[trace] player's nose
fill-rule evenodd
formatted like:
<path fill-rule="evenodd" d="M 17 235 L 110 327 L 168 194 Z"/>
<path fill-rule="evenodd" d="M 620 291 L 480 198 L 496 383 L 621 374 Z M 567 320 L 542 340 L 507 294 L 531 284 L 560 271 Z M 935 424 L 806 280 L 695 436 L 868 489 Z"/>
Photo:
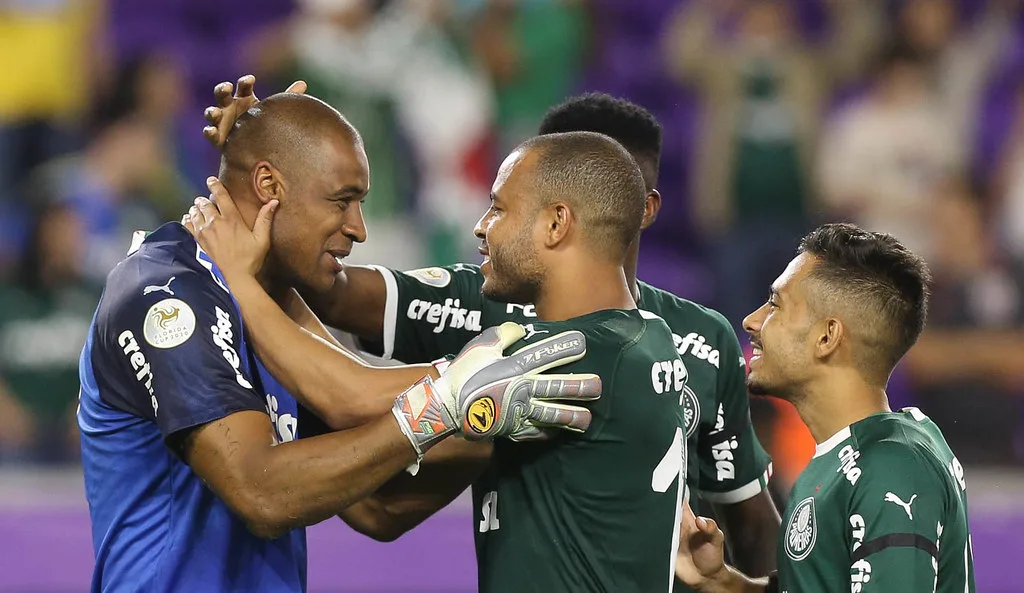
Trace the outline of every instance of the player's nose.
<path fill-rule="evenodd" d="M 351 240 L 356 243 L 363 243 L 367 238 L 368 233 L 366 228 L 365 221 L 362 213 L 361 204 L 356 203 L 354 208 L 350 208 L 349 212 L 344 221 L 342 229 L 342 233 Z"/>
<path fill-rule="evenodd" d="M 764 318 L 763 312 L 767 304 L 760 307 L 756 310 L 745 317 L 742 324 L 744 330 L 753 337 L 759 332 Z"/>

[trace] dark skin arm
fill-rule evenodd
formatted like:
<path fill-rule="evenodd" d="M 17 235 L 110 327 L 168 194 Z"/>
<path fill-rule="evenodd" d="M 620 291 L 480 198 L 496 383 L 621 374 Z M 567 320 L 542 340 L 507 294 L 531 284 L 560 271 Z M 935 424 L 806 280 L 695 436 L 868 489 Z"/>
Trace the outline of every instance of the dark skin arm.
<path fill-rule="evenodd" d="M 489 463 L 493 446 L 489 443 L 474 443 L 459 439 L 447 439 L 429 451 L 422 462 L 419 472 L 415 477 L 403 472 L 389 481 L 372 495 L 338 514 L 347 524 L 357 531 L 379 541 L 393 541 L 448 505 L 472 484 Z"/>
<path fill-rule="evenodd" d="M 492 450 L 491 443 L 470 442 L 460 439 L 448 439 L 429 451 L 421 463 L 420 470 L 415 477 L 402 471 L 370 496 L 350 506 L 338 516 L 357 532 L 379 541 L 393 541 L 448 505 L 473 483 L 489 462 Z M 284 304 L 288 316 L 312 334 L 340 348 L 340 344 L 310 310 L 294 290 Z"/>
<path fill-rule="evenodd" d="M 247 325 L 248 336 L 268 371 L 298 400 L 334 429 L 344 429 L 362 425 L 389 412 L 396 396 L 427 374 L 437 377 L 437 371 L 430 364 L 382 368 L 369 366 L 351 354 L 308 332 L 294 322 L 283 309 L 294 297 L 290 289 L 277 297 L 281 305 L 270 296 L 255 278 L 269 245 L 269 232 L 272 212 L 277 202 L 273 201 L 261 209 L 254 229 L 250 231 L 221 182 L 213 180 L 209 183 L 218 204 L 206 201 L 198 208 L 194 207 L 187 226 L 192 233 L 208 241 L 203 245 L 220 267 Z M 223 224 L 209 226 L 206 222 L 216 218 Z"/>
<path fill-rule="evenodd" d="M 734 564 L 746 574 L 757 575 L 767 575 L 776 568 L 776 544 L 779 532 L 781 518 L 767 489 L 754 496 L 736 504 L 720 505 L 713 505 L 716 515 L 720 519 Z"/>
<path fill-rule="evenodd" d="M 345 265 L 344 270 L 338 274 L 336 282 L 330 291 L 321 293 L 304 292 L 302 296 L 320 319 L 329 326 L 351 333 L 367 341 L 378 343 L 382 342 L 387 291 L 383 276 L 376 270 L 366 266 Z"/>
<path fill-rule="evenodd" d="M 268 416 L 262 412 L 244 411 L 198 427 L 177 438 L 172 437 L 172 446 L 177 446 L 183 458 L 203 481 L 241 518 L 256 536 L 273 539 L 293 529 L 314 524 L 342 512 L 353 503 L 367 496 L 416 459 L 415 451 L 393 416 L 388 415 L 355 429 L 274 445 L 274 432 Z"/>

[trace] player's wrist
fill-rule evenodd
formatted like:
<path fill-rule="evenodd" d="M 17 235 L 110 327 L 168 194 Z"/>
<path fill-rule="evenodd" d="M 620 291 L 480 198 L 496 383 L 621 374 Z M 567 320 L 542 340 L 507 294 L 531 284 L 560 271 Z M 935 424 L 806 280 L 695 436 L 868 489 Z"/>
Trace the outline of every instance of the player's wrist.
<path fill-rule="evenodd" d="M 724 563 L 721 568 L 711 575 L 707 576 L 702 584 L 696 588 L 703 593 L 759 593 L 765 591 L 763 579 L 755 580 L 751 579 L 738 570 Z"/>
<path fill-rule="evenodd" d="M 417 456 L 416 462 L 406 469 L 414 476 L 418 470 L 419 464 L 426 452 L 439 442 L 456 432 L 457 420 L 450 413 L 443 400 L 445 385 L 439 387 L 428 375 L 406 390 L 395 399 L 392 412 L 403 433 L 409 440 Z"/>

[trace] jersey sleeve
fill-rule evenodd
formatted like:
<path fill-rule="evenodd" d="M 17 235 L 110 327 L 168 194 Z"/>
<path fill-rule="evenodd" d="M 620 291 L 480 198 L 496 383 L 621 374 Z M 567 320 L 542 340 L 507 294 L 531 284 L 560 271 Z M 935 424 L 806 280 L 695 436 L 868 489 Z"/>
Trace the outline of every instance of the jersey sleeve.
<path fill-rule="evenodd" d="M 484 279 L 478 267 L 464 264 L 446 267 L 433 267 L 405 272 L 374 266 L 384 278 L 387 290 L 382 350 L 381 356 L 386 359 L 393 359 L 408 363 L 430 362 L 451 354 L 457 354 L 465 344 L 482 331 L 483 298 L 480 291 Z"/>
<path fill-rule="evenodd" d="M 229 294 L 208 277 L 195 272 L 178 272 L 166 290 L 151 291 L 141 286 L 110 312 L 106 321 L 110 353 L 131 376 L 133 388 L 106 395 L 114 405 L 155 421 L 165 439 L 182 430 L 211 422 L 237 412 L 249 410 L 266 412 L 266 403 L 250 382 L 240 352 L 242 333 L 238 312 Z"/>
<path fill-rule="evenodd" d="M 746 366 L 737 337 L 725 319 L 719 316 L 722 349 L 716 389 L 717 414 L 714 428 L 700 427 L 707 433 L 698 435 L 698 448 L 699 486 L 702 498 L 717 504 L 735 504 L 756 495 L 766 488 L 772 473 L 771 459 L 760 443 L 751 421 L 748 395 L 746 389 Z"/>
<path fill-rule="evenodd" d="M 861 451 L 854 467 L 846 474 L 849 480 L 852 471 L 861 471 L 854 485 L 849 508 L 848 541 L 851 552 L 850 565 L 852 589 L 863 593 L 898 591 L 905 593 L 930 593 L 935 589 L 938 554 L 946 507 L 950 496 L 955 496 L 949 483 L 928 460 L 908 446 L 893 441 L 883 441 Z"/>

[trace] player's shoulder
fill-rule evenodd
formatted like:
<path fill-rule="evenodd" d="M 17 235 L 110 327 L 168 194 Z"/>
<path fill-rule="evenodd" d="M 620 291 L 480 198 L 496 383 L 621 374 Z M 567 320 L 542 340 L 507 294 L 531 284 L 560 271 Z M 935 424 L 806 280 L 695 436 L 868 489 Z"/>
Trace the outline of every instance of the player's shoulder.
<path fill-rule="evenodd" d="M 941 472 L 951 454 L 933 422 L 916 408 L 906 408 L 897 412 L 888 412 L 873 415 L 851 426 L 856 451 L 862 464 L 871 466 L 874 470 L 892 474 L 914 468 L 919 469 L 930 468 Z"/>
<path fill-rule="evenodd" d="M 641 294 L 641 308 L 661 316 L 675 332 L 684 336 L 683 332 L 697 331 L 708 334 L 706 337 L 735 337 L 732 326 L 723 314 L 714 309 L 676 295 L 668 291 L 653 286 L 641 281 L 637 281 Z"/>
<path fill-rule="evenodd" d="M 539 321 L 526 324 L 527 339 L 535 335 L 545 334 L 552 335 L 568 331 L 579 331 L 586 339 L 588 355 L 595 352 L 620 351 L 639 342 L 645 335 L 649 325 L 664 327 L 667 334 L 667 327 L 657 316 L 635 309 L 631 310 L 621 309 L 610 309 L 594 312 L 562 321 Z"/>
<path fill-rule="evenodd" d="M 454 282 L 458 284 L 482 283 L 482 274 L 478 265 L 459 263 L 443 266 L 433 266 L 404 271 L 398 273 L 415 280 L 426 286 L 437 288 L 446 288 Z"/>
<path fill-rule="evenodd" d="M 226 287 L 216 275 L 212 261 L 200 250 L 191 236 L 179 223 L 168 223 L 146 236 L 143 240 L 134 242 L 127 256 L 108 275 L 100 310 L 100 317 L 116 319 L 123 315 L 130 315 L 138 309 L 151 309 L 160 305 L 166 310 L 191 311 L 192 307 L 201 306 L 204 302 L 213 300 L 229 302 L 231 298 Z"/>

